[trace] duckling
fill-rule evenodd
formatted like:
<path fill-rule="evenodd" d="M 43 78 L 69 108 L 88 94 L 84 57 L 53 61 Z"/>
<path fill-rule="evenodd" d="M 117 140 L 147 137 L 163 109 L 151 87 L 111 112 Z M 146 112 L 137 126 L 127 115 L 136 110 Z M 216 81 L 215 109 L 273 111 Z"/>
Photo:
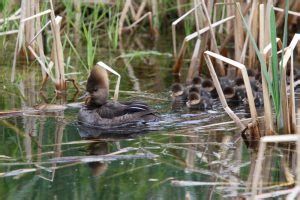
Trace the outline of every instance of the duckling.
<path fill-rule="evenodd" d="M 204 79 L 206 80 L 203 80 L 202 85 L 201 83 L 202 89 L 203 90 L 210 93 L 211 97 L 211 98 L 215 99 L 218 98 L 218 95 L 215 87 L 212 81 L 213 80 L 208 79 Z"/>
<path fill-rule="evenodd" d="M 181 109 L 184 105 L 185 107 L 185 103 L 187 100 L 187 93 L 183 85 L 179 83 L 173 83 L 171 87 L 171 95 L 170 95 L 172 99 L 172 109 L 174 110 Z"/>
<path fill-rule="evenodd" d="M 254 100 L 255 104 L 255 106 L 262 106 L 264 103 L 263 97 L 263 93 L 260 89 L 260 91 L 257 91 L 255 94 Z"/>
<path fill-rule="evenodd" d="M 247 73 L 250 80 L 256 79 L 255 78 L 256 74 L 257 74 L 255 70 L 251 69 L 247 69 Z"/>
<path fill-rule="evenodd" d="M 182 101 L 186 100 L 187 96 L 187 94 L 183 85 L 179 83 L 174 83 L 173 85 L 172 83 L 171 89 L 171 93 L 170 97 L 171 96 L 173 100 L 177 99 L 184 100 Z"/>
<path fill-rule="evenodd" d="M 243 102 L 244 99 L 247 98 L 246 90 L 244 86 L 239 86 L 241 87 L 235 87 L 235 94 L 239 102 Z"/>
<path fill-rule="evenodd" d="M 238 104 L 239 102 L 239 100 L 236 94 L 235 88 L 233 87 L 227 86 L 229 87 L 225 87 L 223 90 L 224 95 L 226 100 L 227 100 L 228 103 L 233 104 Z"/>
<path fill-rule="evenodd" d="M 201 89 L 201 87 L 197 87 L 196 85 L 193 85 L 189 87 L 188 90 L 188 94 L 193 93 L 191 92 L 195 92 L 199 94 L 200 94 L 201 97 L 210 98 L 211 98 L 211 97 L 210 93 Z"/>
<path fill-rule="evenodd" d="M 92 126 L 110 127 L 115 127 L 128 124 L 137 123 L 141 122 L 144 123 L 152 121 L 158 121 L 159 117 L 148 105 L 142 102 L 136 101 L 120 103 L 118 102 L 108 102 L 109 88 L 109 81 L 107 71 L 99 66 L 95 66 L 91 71 L 89 77 L 87 81 L 86 89 L 90 96 L 89 97 L 84 105 L 79 112 L 78 116 L 78 120 L 80 124 L 84 124 Z"/>
<path fill-rule="evenodd" d="M 192 85 L 198 86 L 196 87 L 201 87 L 202 79 L 200 76 L 196 76 L 192 79 L 192 83 L 191 81 Z"/>
<path fill-rule="evenodd" d="M 219 80 L 220 84 L 223 90 L 225 87 L 229 87 L 233 86 L 233 82 L 232 84 L 233 81 L 230 79 L 228 78 L 230 77 L 224 76 L 225 77 L 220 77 Z"/>
<path fill-rule="evenodd" d="M 192 92 L 188 95 L 188 100 L 186 104 L 189 109 L 196 110 L 204 110 L 212 108 L 212 103 L 209 98 L 202 97 L 198 94 L 200 93 Z"/>
<path fill-rule="evenodd" d="M 250 85 L 253 91 L 258 91 L 262 87 L 259 81 L 258 81 L 254 78 L 249 79 L 250 81 Z M 242 77 L 237 77 L 239 78 L 236 78 L 234 82 L 235 86 L 239 87 L 243 87 L 245 89 L 244 81 Z"/>

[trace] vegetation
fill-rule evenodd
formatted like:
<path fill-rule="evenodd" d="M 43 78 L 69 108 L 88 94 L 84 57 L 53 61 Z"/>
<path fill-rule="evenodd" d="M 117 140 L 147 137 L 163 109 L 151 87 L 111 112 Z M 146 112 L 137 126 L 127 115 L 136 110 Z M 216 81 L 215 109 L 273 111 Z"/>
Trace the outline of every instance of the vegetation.
<path fill-rule="evenodd" d="M 299 1 L 249 1 L 165 0 L 110 0 L 88 1 L 55 0 L 39 1 L 28 0 L 12 1 L 5 0 L 0 2 L 0 43 L 3 47 L 1 53 L 9 60 L 9 70 L 3 70 L 0 90 L 9 97 L 0 97 L 0 128 L 3 134 L 2 142 L 11 149 L 0 148 L 0 167 L 2 171 L 0 177 L 21 177 L 33 173 L 49 181 L 55 180 L 55 171 L 66 172 L 69 166 L 80 171 L 80 176 L 86 176 L 86 169 L 77 166 L 78 163 L 89 165 L 92 175 L 105 173 L 109 162 L 115 159 L 113 166 L 105 176 L 105 180 L 111 180 L 116 186 L 120 176 L 121 182 L 117 189 L 111 186 L 112 195 L 101 198 L 114 198 L 114 191 L 126 186 L 126 174 L 141 182 L 136 198 L 143 198 L 148 193 L 168 181 L 168 187 L 161 193 L 168 193 L 169 187 L 206 186 L 206 192 L 212 195 L 215 188 L 235 189 L 234 193 L 222 192 L 222 198 L 227 195 L 249 197 L 253 198 L 278 196 L 283 194 L 291 196 L 299 192 L 300 176 L 299 166 L 300 156 L 296 158 L 296 154 L 300 147 L 297 125 L 295 90 L 296 72 L 299 56 L 296 48 L 300 41 L 299 26 Z M 169 86 L 172 80 L 190 85 L 194 77 L 211 78 L 224 110 L 233 121 L 220 122 L 217 120 L 210 124 L 185 123 L 184 119 L 196 117 L 193 114 L 179 114 L 183 121 L 164 122 L 166 126 L 154 128 L 155 133 L 148 137 L 137 137 L 130 141 L 105 137 L 94 140 L 80 140 L 84 137 L 69 136 L 77 125 L 72 124 L 70 129 L 65 127 L 76 120 L 72 109 L 64 111 L 68 107 L 82 105 L 77 95 L 84 92 L 86 77 L 95 65 L 102 67 L 116 75 L 117 79 L 110 77 L 116 87 L 113 99 L 117 101 L 120 93 L 124 97 L 142 98 L 155 104 L 157 109 L 168 113 L 172 119 L 173 115 L 168 109 L 168 101 L 163 84 Z M 231 108 L 223 92 L 221 79 L 230 76 L 243 78 L 247 102 L 245 110 L 249 108 L 250 118 L 244 120 L 238 109 Z M 255 104 L 255 94 L 252 88 L 252 80 L 248 73 L 254 70 L 261 84 L 263 96 L 263 108 L 261 112 Z M 121 163 L 126 156 L 132 161 L 134 167 L 124 172 Z M 221 138 L 217 137 L 219 127 L 235 129 L 238 134 L 223 132 Z M 171 173 L 158 172 L 155 168 L 172 170 L 175 174 L 180 170 L 180 176 L 173 178 Z M 135 175 L 133 171 L 140 169 L 150 173 L 146 182 L 141 174 Z M 190 194 L 199 195 L 199 190 L 181 192 L 178 196 L 188 198 Z M 266 144 L 288 142 L 288 147 L 270 147 Z M 50 126 L 55 135 L 45 139 L 44 132 Z M 94 156 L 93 148 L 98 148 L 97 159 L 86 161 L 86 156 Z M 267 185 L 273 177 L 278 182 L 285 180 L 285 184 Z M 261 177 L 262 164 L 267 166 L 268 175 Z M 21 198 L 24 194 L 20 192 L 10 194 L 14 198 Z M 206 136 L 198 136 L 204 130 L 211 132 Z M 233 159 L 233 154 L 237 154 L 241 157 L 238 162 Z M 147 182 L 157 182 L 152 184 L 150 189 L 144 187 Z M 209 121 L 215 116 L 204 112 Z M 39 182 L 28 176 L 33 181 L 29 188 Z M 240 141 L 241 137 L 246 144 L 248 152 Z M 232 144 L 240 149 L 235 151 L 231 149 Z M 276 170 L 271 168 L 274 160 Z M 86 195 L 78 193 L 79 199 Z M 297 148 L 289 145 L 296 142 Z M 70 93 L 74 93 L 74 97 L 69 99 Z M 104 157 L 104 163 L 97 160 Z M 0 181 L 0 186 L 4 188 L 4 183 Z M 246 188 L 241 193 L 238 188 Z M 10 84 L 6 81 L 10 75 Z M 216 113 L 216 117 L 225 117 Z M 293 156 L 290 162 L 289 152 Z M 278 187 L 283 191 L 274 191 Z M 68 86 L 68 82 L 72 83 L 73 87 Z M 160 138 L 161 134 L 169 136 Z M 102 186 L 106 181 L 100 180 Z M 75 178 L 68 174 L 69 179 Z"/>

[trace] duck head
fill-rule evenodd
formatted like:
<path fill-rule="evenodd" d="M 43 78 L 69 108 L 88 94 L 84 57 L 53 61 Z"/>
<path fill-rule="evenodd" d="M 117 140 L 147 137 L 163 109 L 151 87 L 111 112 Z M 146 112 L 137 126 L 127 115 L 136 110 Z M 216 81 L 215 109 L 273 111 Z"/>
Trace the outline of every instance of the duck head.
<path fill-rule="evenodd" d="M 256 71 L 252 69 L 247 69 L 247 73 L 250 80 L 255 80 Z"/>
<path fill-rule="evenodd" d="M 174 98 L 178 97 L 184 94 L 184 88 L 182 84 L 178 83 L 174 83 L 171 87 L 171 97 Z"/>
<path fill-rule="evenodd" d="M 194 85 L 190 87 L 188 91 L 190 93 L 194 92 L 199 93 L 200 93 L 200 91 L 199 87 L 198 87 Z"/>
<path fill-rule="evenodd" d="M 244 81 L 242 77 L 239 77 L 235 79 L 235 86 L 240 87 L 244 87 Z"/>
<path fill-rule="evenodd" d="M 201 86 L 202 80 L 200 76 L 195 76 L 192 80 L 192 84 L 196 86 Z"/>
<path fill-rule="evenodd" d="M 89 105 L 100 106 L 106 103 L 108 98 L 109 92 L 109 83 L 108 74 L 106 70 L 98 66 L 95 66 L 91 71 L 87 81 L 86 87 L 86 91 L 88 92 L 90 96 L 88 102 Z"/>
<path fill-rule="evenodd" d="M 199 93 L 195 92 L 190 92 L 192 93 L 189 93 L 188 97 L 188 101 L 186 103 L 187 107 L 189 107 L 189 108 L 193 106 L 198 105 L 201 101 L 201 97 Z"/>
<path fill-rule="evenodd" d="M 233 99 L 235 96 L 235 88 L 233 87 L 227 86 L 229 87 L 225 87 L 223 90 L 224 95 L 226 99 Z"/>
<path fill-rule="evenodd" d="M 212 80 L 208 79 L 204 80 L 202 83 L 202 87 L 204 91 L 210 92 L 214 90 L 215 88 L 214 84 L 213 84 Z"/>

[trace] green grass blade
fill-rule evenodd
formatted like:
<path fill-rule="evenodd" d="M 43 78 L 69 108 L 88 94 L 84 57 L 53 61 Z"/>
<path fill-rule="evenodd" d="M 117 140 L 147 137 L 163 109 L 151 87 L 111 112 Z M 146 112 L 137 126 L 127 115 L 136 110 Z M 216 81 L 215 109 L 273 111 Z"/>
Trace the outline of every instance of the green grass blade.
<path fill-rule="evenodd" d="M 267 82 L 269 91 L 272 96 L 274 96 L 272 88 L 271 89 L 272 83 L 271 78 L 267 70 L 265 59 L 264 60 L 263 56 L 259 50 L 255 41 L 254 37 L 253 37 L 245 19 L 243 15 L 241 10 L 240 5 L 239 3 L 235 2 L 237 8 L 240 15 L 241 16 L 244 27 L 246 30 L 246 31 L 249 36 L 250 41 L 254 48 L 257 56 L 261 65 L 261 66 L 263 73 L 264 76 Z"/>
<path fill-rule="evenodd" d="M 74 52 L 77 57 L 82 65 L 83 65 L 87 72 L 89 72 L 89 69 L 88 68 L 81 58 L 81 57 L 76 49 L 68 37 L 66 33 L 65 36 L 71 48 Z"/>
<path fill-rule="evenodd" d="M 273 81 L 272 87 L 274 92 L 274 102 L 275 110 L 279 110 L 280 109 L 280 105 L 279 80 L 278 75 L 279 77 L 278 70 L 278 62 L 277 47 L 276 36 L 277 38 L 276 29 L 276 22 L 274 9 L 275 8 L 271 7 L 270 18 L 270 30 L 272 49 L 272 64 L 271 66 Z M 279 113 L 276 112 L 277 117 L 279 117 Z"/>

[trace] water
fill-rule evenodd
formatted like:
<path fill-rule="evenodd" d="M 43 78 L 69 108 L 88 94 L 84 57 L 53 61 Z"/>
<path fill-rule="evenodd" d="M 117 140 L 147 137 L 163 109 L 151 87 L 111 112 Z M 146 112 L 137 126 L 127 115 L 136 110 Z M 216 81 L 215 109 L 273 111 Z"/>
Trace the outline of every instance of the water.
<path fill-rule="evenodd" d="M 120 100 L 141 99 L 148 103 L 155 109 L 161 113 L 162 121 L 142 127 L 132 127 L 119 130 L 109 131 L 82 130 L 77 124 L 76 118 L 78 109 L 70 106 L 64 111 L 38 113 L 30 111 L 36 104 L 49 103 L 58 104 L 62 102 L 72 103 L 76 97 L 75 91 L 70 84 L 67 98 L 56 99 L 54 94 L 53 85 L 49 82 L 44 93 L 39 93 L 40 81 L 40 70 L 35 65 L 29 66 L 19 63 L 17 74 L 17 83 L 12 85 L 9 81 L 11 62 L 4 59 L 13 55 L 1 51 L 2 61 L 0 65 L 1 83 L 0 110 L 26 110 L 25 114 L 8 116 L 0 119 L 0 199 L 186 199 L 222 199 L 249 195 L 250 188 L 248 180 L 251 180 L 256 157 L 244 144 L 242 140 L 234 140 L 239 132 L 233 123 L 216 126 L 206 126 L 211 124 L 230 121 L 229 117 L 224 112 L 220 104 L 216 103 L 212 111 L 200 112 L 190 112 L 185 109 L 178 112 L 171 111 L 168 89 L 172 83 L 171 68 L 173 61 L 168 55 L 157 56 L 153 55 L 124 60 L 118 58 L 119 52 L 100 49 L 98 59 L 112 64 L 122 77 Z M 292 186 L 294 169 L 295 154 L 292 146 L 274 146 L 267 153 L 264 171 L 264 192 L 281 189 Z M 168 53 L 166 45 L 167 41 L 163 39 L 149 48 L 158 51 Z M 78 80 L 82 89 L 88 73 L 81 70 Z M 234 109 L 240 117 L 249 117 L 242 106 Z M 112 76 L 111 88 L 113 88 L 116 78 Z M 71 72 L 72 68 L 68 68 L 67 72 Z"/>

